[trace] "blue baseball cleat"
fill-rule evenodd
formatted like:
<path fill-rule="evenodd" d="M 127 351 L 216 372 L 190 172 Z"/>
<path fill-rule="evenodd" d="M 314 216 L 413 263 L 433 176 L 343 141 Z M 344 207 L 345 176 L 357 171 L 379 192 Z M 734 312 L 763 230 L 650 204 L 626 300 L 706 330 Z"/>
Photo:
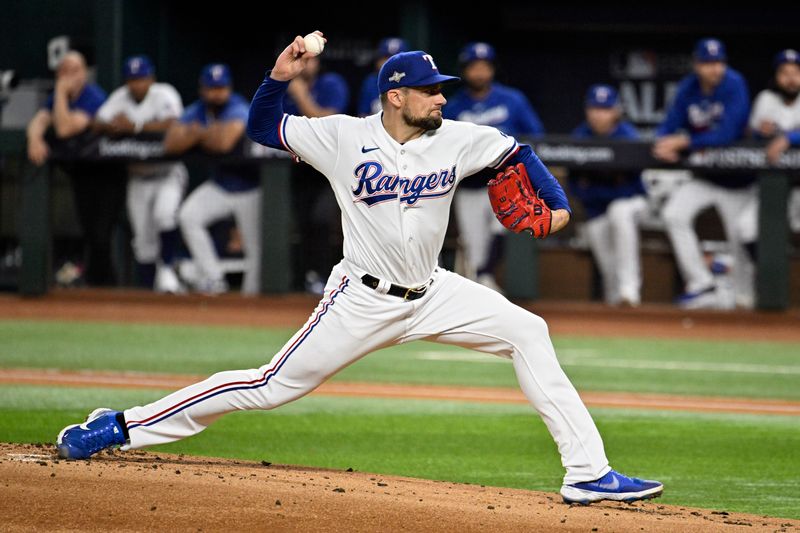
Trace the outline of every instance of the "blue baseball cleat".
<path fill-rule="evenodd" d="M 683 309 L 717 309 L 721 307 L 720 296 L 716 286 L 711 286 L 696 292 L 686 292 L 678 296 L 675 300 L 676 305 Z"/>
<path fill-rule="evenodd" d="M 602 500 L 609 500 L 629 502 L 659 497 L 663 491 L 663 484 L 657 481 L 643 480 L 636 478 L 631 478 L 612 470 L 599 479 L 594 481 L 563 485 L 560 491 L 565 503 L 576 503 L 585 505 Z"/>
<path fill-rule="evenodd" d="M 65 427 L 58 435 L 56 444 L 59 456 L 64 459 L 85 459 L 102 450 L 114 446 L 128 444 L 128 435 L 123 416 L 121 412 L 105 408 L 99 408 L 90 413 L 85 422 L 81 424 L 76 424 Z"/>

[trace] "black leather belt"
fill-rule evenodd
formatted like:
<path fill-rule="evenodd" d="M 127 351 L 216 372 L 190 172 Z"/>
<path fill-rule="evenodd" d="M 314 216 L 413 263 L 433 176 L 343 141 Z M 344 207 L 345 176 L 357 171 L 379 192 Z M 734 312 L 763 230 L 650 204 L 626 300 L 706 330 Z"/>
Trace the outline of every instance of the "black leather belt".
<path fill-rule="evenodd" d="M 416 288 L 409 288 L 394 284 L 391 284 L 387 294 L 401 298 L 405 300 L 414 300 L 422 297 L 426 292 L 430 284 Z M 369 274 L 364 274 L 361 278 L 363 284 L 365 284 L 376 291 L 380 283 L 379 279 Z"/>

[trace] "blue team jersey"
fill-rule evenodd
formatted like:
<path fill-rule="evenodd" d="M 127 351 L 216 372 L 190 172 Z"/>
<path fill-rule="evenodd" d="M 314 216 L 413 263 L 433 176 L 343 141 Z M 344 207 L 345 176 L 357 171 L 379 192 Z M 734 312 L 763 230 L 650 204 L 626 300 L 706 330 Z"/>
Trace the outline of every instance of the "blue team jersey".
<path fill-rule="evenodd" d="M 317 78 L 313 84 L 309 88 L 310 93 L 313 98 L 320 107 L 334 109 L 336 114 L 345 113 L 349 102 L 349 89 L 343 77 L 335 73 L 325 73 Z M 287 114 L 294 115 L 302 115 L 299 110 L 295 102 L 287 95 L 284 101 L 284 110 Z"/>
<path fill-rule="evenodd" d="M 490 92 L 483 100 L 476 100 L 469 93 L 467 89 L 462 89 L 455 93 L 448 101 L 443 110 L 444 118 L 470 122 L 494 127 L 514 137 L 537 136 L 544 134 L 544 128 L 537 114 L 524 94 L 517 90 L 498 83 L 493 83 Z"/>
<path fill-rule="evenodd" d="M 362 83 L 357 106 L 357 112 L 359 116 L 365 116 L 377 113 L 381 111 L 380 95 L 378 91 L 378 83 L 377 78 L 378 76 L 376 72 L 372 72 L 364 79 Z"/>
<path fill-rule="evenodd" d="M 619 198 L 626 198 L 646 193 L 639 173 L 599 171 L 583 171 L 581 172 L 570 172 L 569 183 L 571 192 L 583 205 L 588 219 L 599 216 L 605 213 L 610 203 Z M 622 120 L 606 139 L 639 139 L 638 130 L 630 123 Z M 591 129 L 586 121 L 572 131 L 572 136 L 577 139 L 600 138 Z"/>
<path fill-rule="evenodd" d="M 536 137 L 544 134 L 544 128 L 538 116 L 528 100 L 523 93 L 516 89 L 494 82 L 487 96 L 481 100 L 474 99 L 466 88 L 461 89 L 451 96 L 443 109 L 443 118 L 469 122 L 494 127 L 505 133 L 515 137 Z M 464 188 L 479 188 L 485 186 L 488 179 L 493 178 L 496 172 L 483 171 L 463 180 L 460 186 Z"/>
<path fill-rule="evenodd" d="M 215 122 L 240 121 L 247 123 L 249 111 L 249 102 L 240 95 L 233 93 L 225 105 L 216 116 L 209 110 L 205 102 L 201 100 L 196 101 L 186 108 L 183 114 L 180 118 L 180 122 L 186 124 L 196 122 L 206 127 Z M 212 177 L 219 186 L 230 192 L 242 192 L 251 190 L 259 186 L 259 178 L 258 169 L 252 165 L 227 164 L 218 166 L 212 170 Z"/>
<path fill-rule="evenodd" d="M 658 137 L 684 130 L 691 136 L 691 149 L 728 145 L 743 138 L 746 129 L 750 108 L 749 90 L 746 82 L 740 73 L 728 66 L 723 79 L 711 94 L 703 94 L 698 77 L 694 74 L 687 75 L 680 83 L 674 100 L 663 123 L 655 130 Z M 748 185 L 754 181 L 754 175 L 734 175 L 721 176 L 701 176 L 705 179 L 726 187 L 740 187 Z"/>
<path fill-rule="evenodd" d="M 619 139 L 627 139 L 636 140 L 640 138 L 638 131 L 634 125 L 626 121 L 620 121 L 616 128 L 607 137 L 601 137 L 595 134 L 587 122 L 584 122 L 574 129 L 571 134 L 573 138 L 580 139 L 602 138 Z"/>
<path fill-rule="evenodd" d="M 233 93 L 225 105 L 220 112 L 218 116 L 214 116 L 209 110 L 205 102 L 201 100 L 196 101 L 186 108 L 183 114 L 180 118 L 180 122 L 187 124 L 193 122 L 197 122 L 204 126 L 207 126 L 216 121 L 225 121 L 238 120 L 247 121 L 249 110 L 249 102 L 237 93 Z"/>
<path fill-rule="evenodd" d="M 90 83 L 85 85 L 83 90 L 75 101 L 69 101 L 68 105 L 70 110 L 80 110 L 85 112 L 92 118 L 105 101 L 107 97 L 106 92 L 96 84 Z M 43 107 L 52 111 L 54 103 L 54 94 L 50 93 Z"/>
<path fill-rule="evenodd" d="M 740 73 L 728 67 L 721 83 L 709 94 L 703 94 L 698 77 L 694 74 L 688 75 L 680 83 L 674 100 L 663 123 L 657 128 L 656 135 L 661 136 L 671 134 L 684 129 L 691 137 L 691 149 L 713 146 L 724 146 L 742 138 L 745 132 L 750 109 L 749 91 L 746 82 Z"/>

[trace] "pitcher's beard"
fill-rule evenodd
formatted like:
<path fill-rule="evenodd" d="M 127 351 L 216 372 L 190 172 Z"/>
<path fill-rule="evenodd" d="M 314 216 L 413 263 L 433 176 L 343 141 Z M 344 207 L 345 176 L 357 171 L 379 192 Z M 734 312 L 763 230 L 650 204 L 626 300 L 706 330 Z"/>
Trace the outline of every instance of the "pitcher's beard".
<path fill-rule="evenodd" d="M 425 131 L 428 131 L 438 129 L 442 124 L 442 120 L 441 116 L 437 117 L 430 116 L 421 118 L 411 116 L 407 111 L 403 111 L 402 115 L 405 122 L 408 126 L 419 128 Z"/>

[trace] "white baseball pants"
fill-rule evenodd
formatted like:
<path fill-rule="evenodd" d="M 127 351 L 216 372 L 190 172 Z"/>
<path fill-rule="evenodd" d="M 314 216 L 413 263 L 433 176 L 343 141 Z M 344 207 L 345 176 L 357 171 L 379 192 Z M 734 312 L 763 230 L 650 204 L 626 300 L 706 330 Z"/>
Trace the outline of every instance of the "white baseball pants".
<path fill-rule="evenodd" d="M 184 164 L 175 164 L 167 175 L 156 177 L 139 177 L 132 175 L 127 182 L 127 209 L 133 235 L 132 246 L 136 260 L 140 263 L 154 263 L 159 259 L 160 245 L 159 233 L 176 229 L 178 224 L 178 210 L 186 188 L 188 177 L 188 173 Z"/>
<path fill-rule="evenodd" d="M 703 258 L 701 247 L 693 224 L 698 213 L 711 206 L 715 207 L 720 216 L 734 260 L 733 270 L 734 288 L 737 298 L 752 299 L 754 280 L 754 267 L 742 245 L 738 223 L 747 206 L 756 196 L 756 186 L 729 189 L 701 179 L 694 179 L 685 183 L 670 196 L 665 205 L 662 212 L 666 227 L 687 292 L 696 292 L 714 285 L 714 279 Z"/>
<path fill-rule="evenodd" d="M 362 284 L 357 267 L 345 267 L 344 261 L 334 268 L 327 283 L 324 296 L 306 323 L 266 365 L 256 369 L 220 372 L 201 382 L 187 387 L 151 404 L 130 409 L 124 412 L 130 436 L 130 448 L 167 443 L 199 433 L 223 414 L 239 410 L 272 409 L 308 394 L 333 374 L 371 352 L 388 346 L 421 339 L 465 347 L 512 360 L 522 391 L 541 416 L 556 443 L 566 470 L 565 483 L 595 480 L 610 470 L 601 437 L 589 413 L 558 362 L 544 320 L 510 302 L 498 293 L 449 271 L 436 268 L 431 286 L 421 299 L 410 301 L 376 291 Z"/>
<path fill-rule="evenodd" d="M 467 266 L 466 274 L 470 279 L 474 279 L 478 270 L 482 268 L 487 262 L 492 241 L 495 236 L 503 234 L 506 230 L 497 219 L 492 209 L 486 188 L 475 189 L 461 188 L 456 191 L 454 200 L 456 218 L 458 225 L 460 241 L 464 249 Z"/>
<path fill-rule="evenodd" d="M 226 217 L 233 215 L 242 237 L 245 259 L 245 268 L 242 292 L 246 294 L 258 294 L 260 285 L 261 233 L 260 223 L 261 193 L 260 188 L 244 192 L 228 192 L 215 183 L 209 180 L 197 187 L 186 200 L 180 210 L 179 217 L 181 230 L 186 244 L 202 275 L 209 280 L 221 280 L 224 275 L 208 229 L 209 225 Z"/>
<path fill-rule="evenodd" d="M 606 303 L 614 305 L 624 301 L 635 305 L 640 303 L 642 278 L 641 273 L 641 263 L 639 250 L 640 238 L 638 226 L 640 220 L 648 208 L 646 196 L 638 195 L 627 198 L 622 198 L 612 201 L 605 213 L 588 221 L 585 226 L 588 235 L 589 245 L 601 275 Z"/>

